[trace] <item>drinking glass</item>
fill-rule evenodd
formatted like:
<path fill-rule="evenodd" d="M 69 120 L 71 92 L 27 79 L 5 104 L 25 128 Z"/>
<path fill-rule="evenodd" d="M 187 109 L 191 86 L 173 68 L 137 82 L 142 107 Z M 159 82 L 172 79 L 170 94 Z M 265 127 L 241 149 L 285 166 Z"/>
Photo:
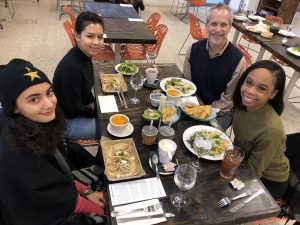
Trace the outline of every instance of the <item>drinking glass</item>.
<path fill-rule="evenodd" d="M 189 190 L 195 186 L 197 176 L 197 172 L 195 168 L 187 164 L 182 164 L 177 167 L 177 168 L 174 175 L 174 179 L 175 183 L 178 187 L 180 189 L 180 193 L 178 193 L 172 194 L 170 199 L 172 204 L 176 207 L 183 207 L 185 206 L 187 202 L 187 198 L 182 193 L 182 191 Z"/>
<path fill-rule="evenodd" d="M 132 75 L 130 79 L 130 83 L 131 87 L 135 90 L 135 93 L 134 98 L 131 98 L 130 101 L 132 104 L 136 104 L 140 103 L 140 98 L 139 100 L 136 96 L 137 90 L 141 89 L 143 85 L 143 81 L 144 77 L 140 74 L 136 74 Z"/>
<path fill-rule="evenodd" d="M 202 172 L 202 168 L 200 164 L 200 160 L 201 156 L 207 155 L 211 150 L 212 146 L 212 142 L 202 137 L 198 136 L 197 135 L 193 143 L 193 147 L 198 157 L 197 159 L 192 161 L 191 163 L 193 167 L 195 167 L 198 172 L 198 173 Z"/>
<path fill-rule="evenodd" d="M 146 57 L 147 63 L 151 65 L 152 67 L 155 63 L 155 60 L 157 56 L 155 51 L 150 49 L 147 49 L 146 52 Z"/>

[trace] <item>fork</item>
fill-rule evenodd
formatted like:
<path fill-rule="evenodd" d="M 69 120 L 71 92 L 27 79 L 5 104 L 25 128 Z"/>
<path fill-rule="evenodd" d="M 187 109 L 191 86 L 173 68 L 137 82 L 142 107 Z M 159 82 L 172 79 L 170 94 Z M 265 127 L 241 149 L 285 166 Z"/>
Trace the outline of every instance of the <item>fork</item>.
<path fill-rule="evenodd" d="M 148 212 L 158 211 L 157 210 L 162 208 L 161 203 L 155 203 L 157 204 L 147 206 L 140 208 L 124 210 L 116 210 L 111 212 L 111 216 L 114 217 L 127 214 L 135 212 L 143 211 Z"/>
<path fill-rule="evenodd" d="M 231 203 L 233 200 L 237 200 L 237 199 L 245 197 L 249 195 L 250 194 L 245 192 L 235 197 L 231 198 L 225 197 L 220 200 L 217 204 L 220 208 L 225 206 Z"/>

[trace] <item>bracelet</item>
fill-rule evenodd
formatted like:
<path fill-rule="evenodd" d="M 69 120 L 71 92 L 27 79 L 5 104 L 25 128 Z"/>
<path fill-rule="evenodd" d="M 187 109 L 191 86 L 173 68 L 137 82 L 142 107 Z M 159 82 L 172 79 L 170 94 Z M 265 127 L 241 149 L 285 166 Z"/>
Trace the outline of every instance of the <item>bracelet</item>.
<path fill-rule="evenodd" d="M 89 188 L 90 189 L 87 189 L 83 194 L 82 192 L 82 196 L 86 198 L 86 197 L 94 192 L 94 191 Z"/>

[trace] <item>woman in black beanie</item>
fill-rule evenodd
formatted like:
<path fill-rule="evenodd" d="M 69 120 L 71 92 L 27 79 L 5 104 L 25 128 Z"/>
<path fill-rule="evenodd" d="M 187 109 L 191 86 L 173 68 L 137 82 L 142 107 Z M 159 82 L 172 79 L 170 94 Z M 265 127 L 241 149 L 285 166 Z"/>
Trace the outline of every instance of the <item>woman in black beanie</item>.
<path fill-rule="evenodd" d="M 73 181 L 68 167 L 57 147 L 63 137 L 66 124 L 63 115 L 56 106 L 57 101 L 52 89 L 51 83 L 45 74 L 30 63 L 21 59 L 14 59 L 6 65 L 0 67 L 0 101 L 3 107 L 1 118 L 0 153 L 0 223 L 19 225 L 49 225 L 56 224 L 63 225 L 96 224 L 95 220 L 87 216 L 92 213 L 99 216 L 103 215 L 103 207 L 105 203 L 104 195 L 99 192 L 90 193 L 86 198 L 82 197 L 88 187 Z"/>

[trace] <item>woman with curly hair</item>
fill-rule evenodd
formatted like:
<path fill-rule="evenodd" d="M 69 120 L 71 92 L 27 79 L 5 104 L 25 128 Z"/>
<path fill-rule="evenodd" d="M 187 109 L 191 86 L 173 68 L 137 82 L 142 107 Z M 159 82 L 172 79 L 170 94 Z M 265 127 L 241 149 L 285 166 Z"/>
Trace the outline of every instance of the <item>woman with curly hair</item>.
<path fill-rule="evenodd" d="M 51 83 L 45 74 L 30 63 L 21 59 L 14 59 L 6 65 L 0 66 L 0 101 L 3 107 L 1 118 L 0 151 L 0 219 L 4 220 L 4 224 L 27 225 L 48 225 L 57 224 L 62 225 L 97 224 L 95 220 L 88 215 L 98 215 L 97 219 L 103 219 L 99 216 L 104 214 L 103 208 L 106 201 L 104 194 L 100 192 L 84 193 L 89 189 L 78 182 L 74 182 L 69 169 L 57 146 L 62 140 L 66 124 L 63 114 L 56 106 L 57 100 L 53 92 Z"/>
<path fill-rule="evenodd" d="M 264 60 L 255 63 L 246 70 L 241 77 L 236 87 L 233 97 L 234 103 L 237 109 L 233 118 L 233 128 L 235 136 L 234 143 L 245 151 L 245 158 L 248 162 L 250 166 L 255 172 L 272 195 L 274 199 L 280 198 L 285 192 L 287 188 L 290 167 L 288 158 L 285 156 L 286 144 L 286 136 L 283 124 L 280 116 L 284 107 L 283 98 L 283 94 L 285 86 L 285 72 L 277 63 L 268 60 Z"/>

